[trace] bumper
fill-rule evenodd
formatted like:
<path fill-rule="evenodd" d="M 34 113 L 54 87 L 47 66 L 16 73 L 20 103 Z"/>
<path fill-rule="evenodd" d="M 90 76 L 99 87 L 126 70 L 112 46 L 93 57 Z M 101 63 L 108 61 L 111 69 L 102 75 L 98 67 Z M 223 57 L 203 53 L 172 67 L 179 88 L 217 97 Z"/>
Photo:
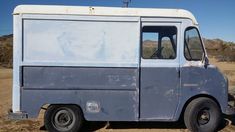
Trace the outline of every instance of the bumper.
<path fill-rule="evenodd" d="M 28 119 L 28 114 L 23 112 L 12 113 L 14 112 L 11 110 L 9 110 L 8 113 L 8 118 L 11 119 L 17 120 Z"/>
<path fill-rule="evenodd" d="M 235 107 L 233 107 L 230 105 L 228 105 L 224 113 L 224 114 L 229 115 L 235 115 Z"/>

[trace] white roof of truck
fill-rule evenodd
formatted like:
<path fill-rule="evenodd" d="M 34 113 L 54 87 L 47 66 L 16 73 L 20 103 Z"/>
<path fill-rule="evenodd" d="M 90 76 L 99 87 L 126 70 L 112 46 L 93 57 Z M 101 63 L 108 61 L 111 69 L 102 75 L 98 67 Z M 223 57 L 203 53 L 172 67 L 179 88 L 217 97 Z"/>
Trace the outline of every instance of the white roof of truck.
<path fill-rule="evenodd" d="M 145 16 L 164 17 L 183 18 L 191 19 L 192 20 L 194 24 L 198 24 L 195 18 L 192 13 L 186 10 L 182 9 L 164 9 L 144 8 L 130 8 L 110 7 L 98 7 L 78 6 L 65 6 L 45 5 L 18 5 L 14 10 L 14 14 L 62 14 L 81 15 L 98 15 L 117 16 Z"/>

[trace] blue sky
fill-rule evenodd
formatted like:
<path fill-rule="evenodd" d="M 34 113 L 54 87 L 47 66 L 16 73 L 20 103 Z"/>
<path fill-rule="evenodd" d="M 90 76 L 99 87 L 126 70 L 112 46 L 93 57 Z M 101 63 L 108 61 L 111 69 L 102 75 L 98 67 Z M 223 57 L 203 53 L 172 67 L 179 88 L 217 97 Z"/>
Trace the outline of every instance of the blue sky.
<path fill-rule="evenodd" d="M 151 8 L 180 8 L 185 9 L 190 11 L 194 14 L 198 21 L 200 25 L 200 30 L 203 37 L 210 38 L 219 38 L 227 41 L 231 41 L 235 42 L 235 0 L 132 0 L 130 6 L 130 7 Z M 122 7 L 122 0 L 0 0 L 0 35 L 11 34 L 13 29 L 12 24 L 12 13 L 15 6 L 22 4 L 38 4 L 59 5 L 64 5 L 95 6 L 107 6 Z"/>

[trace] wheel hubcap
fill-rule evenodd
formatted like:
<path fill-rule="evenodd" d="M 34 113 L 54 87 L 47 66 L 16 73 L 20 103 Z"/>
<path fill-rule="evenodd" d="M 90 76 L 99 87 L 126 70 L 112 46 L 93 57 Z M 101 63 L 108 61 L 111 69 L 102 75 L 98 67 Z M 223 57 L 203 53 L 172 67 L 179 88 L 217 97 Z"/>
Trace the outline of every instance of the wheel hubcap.
<path fill-rule="evenodd" d="M 72 119 L 71 118 L 70 114 L 66 111 L 64 110 L 62 110 L 58 112 L 55 117 L 55 122 L 60 126 L 64 126 L 65 127 L 70 124 Z"/>
<path fill-rule="evenodd" d="M 75 114 L 70 109 L 64 108 L 59 110 L 55 113 L 54 118 L 53 125 L 60 131 L 66 131 L 70 130 L 73 126 L 75 122 Z"/>
<path fill-rule="evenodd" d="M 208 109 L 202 109 L 204 110 L 200 110 L 198 116 L 198 121 L 199 125 L 203 125 L 207 124 L 210 120 L 210 114 Z"/>

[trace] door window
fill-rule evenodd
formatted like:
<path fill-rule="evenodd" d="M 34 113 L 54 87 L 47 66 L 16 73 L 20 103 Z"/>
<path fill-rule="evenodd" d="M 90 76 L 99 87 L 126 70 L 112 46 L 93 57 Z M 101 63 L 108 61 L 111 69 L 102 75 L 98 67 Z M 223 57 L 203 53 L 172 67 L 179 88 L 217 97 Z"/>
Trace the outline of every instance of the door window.
<path fill-rule="evenodd" d="M 173 26 L 144 26 L 142 30 L 142 57 L 145 59 L 175 59 L 176 57 L 176 51 L 177 43 L 176 45 L 177 32 L 177 28 Z"/>
<path fill-rule="evenodd" d="M 195 60 L 194 61 L 202 60 L 202 59 L 204 55 L 204 50 L 202 44 L 202 43 L 198 30 L 194 27 L 190 27 L 188 28 L 187 28 L 185 32 L 184 47 L 184 55 L 187 60 L 191 61 Z"/>

